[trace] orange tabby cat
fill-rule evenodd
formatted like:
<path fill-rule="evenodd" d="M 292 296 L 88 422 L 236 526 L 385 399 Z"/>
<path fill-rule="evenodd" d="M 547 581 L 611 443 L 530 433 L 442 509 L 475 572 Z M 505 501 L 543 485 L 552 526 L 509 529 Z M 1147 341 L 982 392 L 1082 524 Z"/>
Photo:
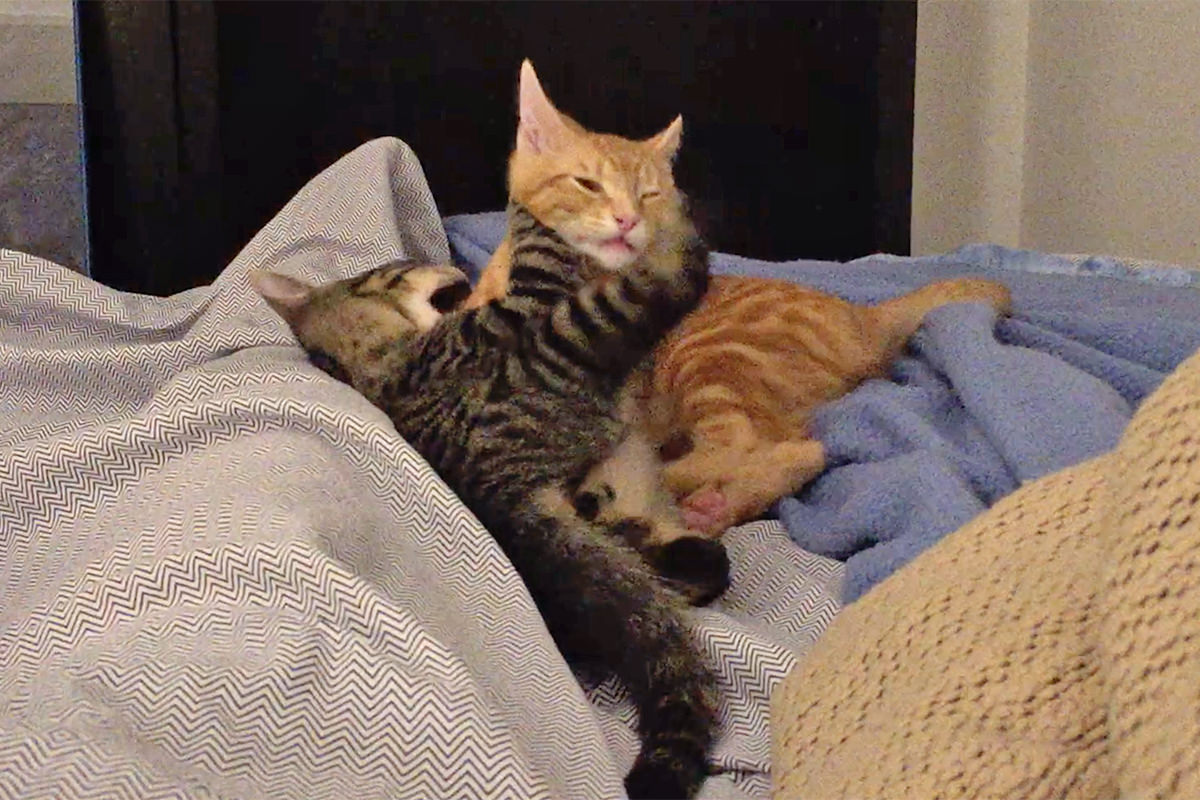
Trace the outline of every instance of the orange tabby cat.
<path fill-rule="evenodd" d="M 926 314 L 937 306 L 960 301 L 984 302 L 1004 313 L 1011 302 L 1007 288 L 990 281 L 963 278 L 938 282 L 874 306 L 858 305 L 787 281 L 723 276 L 714 278 L 701 305 L 678 326 L 656 352 L 650 395 L 649 437 L 654 441 L 690 440 L 691 450 L 663 467 L 665 486 L 682 496 L 688 525 L 713 534 L 763 513 L 777 498 L 796 492 L 825 468 L 823 446 L 807 434 L 810 417 L 818 406 L 846 394 L 867 378 L 884 376 Z"/>
<path fill-rule="evenodd" d="M 875 306 L 862 306 L 785 281 L 726 276 L 713 278 L 706 298 L 656 352 L 652 376 L 632 380 L 627 394 L 640 409 L 631 418 L 649 445 L 672 450 L 682 441 L 688 452 L 663 466 L 662 481 L 681 501 L 687 526 L 714 535 L 761 514 L 774 500 L 797 491 L 825 468 L 824 448 L 807 434 L 810 416 L 817 406 L 845 394 L 867 378 L 882 376 L 931 308 L 957 301 L 985 302 L 1003 313 L 1009 306 L 1009 291 L 998 283 L 972 279 L 945 280 Z M 682 198 L 675 186 L 670 166 L 682 133 L 681 117 L 651 139 L 640 141 L 590 132 L 553 107 L 528 62 L 523 63 L 520 81 L 520 120 L 516 147 L 509 163 L 509 194 L 601 269 L 618 270 L 632 261 L 663 224 L 682 212 Z M 606 483 L 614 506 L 646 489 L 633 482 L 658 481 L 646 471 L 644 454 L 634 446 L 632 456 L 620 452 L 596 469 L 583 485 Z M 466 305 L 480 305 L 506 293 L 509 269 L 507 236 L 489 261 Z M 625 504 L 624 515 L 637 515 Z"/>
<path fill-rule="evenodd" d="M 509 195 L 601 269 L 615 271 L 631 264 L 661 229 L 677 220 L 683 209 L 673 180 L 671 164 L 680 143 L 683 119 L 679 116 L 662 131 L 644 142 L 588 131 L 550 104 L 529 61 L 525 60 L 520 72 L 518 137 L 509 161 L 508 180 Z M 473 308 L 507 293 L 509 266 L 509 242 L 507 234 L 489 261 L 465 307 Z"/>

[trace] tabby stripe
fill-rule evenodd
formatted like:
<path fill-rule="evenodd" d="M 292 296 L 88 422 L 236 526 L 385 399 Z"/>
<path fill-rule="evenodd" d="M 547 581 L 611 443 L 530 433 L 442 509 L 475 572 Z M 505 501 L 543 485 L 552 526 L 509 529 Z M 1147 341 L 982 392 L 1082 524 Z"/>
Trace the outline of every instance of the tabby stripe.
<path fill-rule="evenodd" d="M 505 303 L 501 303 L 493 305 L 493 309 L 496 319 L 514 332 L 519 331 L 527 321 L 527 315 L 521 311 L 514 308 L 510 305 Z"/>
<path fill-rule="evenodd" d="M 563 360 L 576 365 L 582 369 L 592 373 L 602 371 L 602 366 L 594 359 L 591 349 L 586 346 L 582 346 L 558 330 L 552 319 L 545 329 L 545 333 L 540 342 L 542 348 L 556 355 Z M 576 306 L 572 303 L 570 312 L 574 313 Z"/>
<path fill-rule="evenodd" d="M 474 313 L 467 313 L 459 316 L 459 339 L 468 342 L 474 339 L 478 334 L 479 329 L 478 320 L 478 315 Z"/>
<path fill-rule="evenodd" d="M 594 296 L 595 311 L 592 316 L 602 318 L 604 322 L 613 328 L 620 330 L 630 325 L 630 316 L 614 305 L 607 293 L 600 293 Z"/>
<path fill-rule="evenodd" d="M 603 325 L 594 312 L 590 312 L 582 305 L 583 297 L 578 297 L 568 307 L 568 318 L 562 325 L 570 325 L 569 329 L 561 330 L 558 324 L 562 317 L 551 317 L 550 336 L 545 342 L 546 348 L 556 353 L 563 359 L 592 373 L 603 371 L 601 360 L 597 360 L 597 338 L 603 334 Z M 582 338 L 582 343 L 571 336 L 571 330 L 576 331 Z"/>
<path fill-rule="evenodd" d="M 512 388 L 507 373 L 507 369 L 500 369 L 488 386 L 486 397 L 487 402 L 502 402 L 508 399 L 512 394 Z"/>
<path fill-rule="evenodd" d="M 494 346 L 501 340 L 501 335 L 488 324 L 489 320 L 485 317 L 481 318 L 478 314 L 471 313 L 464 316 L 460 331 L 460 337 L 468 347 L 478 344 L 488 347 Z M 496 304 L 491 307 L 493 311 L 500 304 Z"/>
<path fill-rule="evenodd" d="M 530 266 L 522 263 L 525 257 L 540 257 L 556 265 L 562 265 L 571 259 L 566 258 L 561 249 L 553 246 L 534 242 L 520 244 L 515 250 L 512 257 L 514 267 L 509 277 L 516 274 L 521 270 Z"/>
<path fill-rule="evenodd" d="M 590 311 L 583 307 L 582 298 L 576 298 L 574 302 L 570 302 L 568 317 L 571 325 L 581 333 L 585 340 L 590 344 L 595 337 L 602 332 L 603 320 L 599 319 L 594 310 Z"/>
<path fill-rule="evenodd" d="M 544 338 L 538 342 L 537 353 L 537 363 L 550 365 L 547 370 L 557 375 L 565 381 L 575 384 L 580 378 L 582 373 L 594 373 L 600 370 L 600 366 L 592 357 L 592 349 L 585 347 L 580 349 L 579 345 L 555 331 L 551 321 L 551 335 L 562 341 L 567 341 L 571 351 L 567 352 Z M 557 389 L 562 387 L 549 387 Z"/>
<path fill-rule="evenodd" d="M 539 283 L 553 283 L 569 291 L 574 288 L 575 283 L 558 268 L 550 269 L 529 264 L 516 264 L 510 272 L 510 283 L 534 282 Z M 554 259 L 556 267 L 561 267 L 561 259 Z"/>
<path fill-rule="evenodd" d="M 534 377 L 541 378 L 543 373 L 548 373 L 553 376 L 560 379 L 561 383 L 574 383 L 578 375 L 558 358 L 548 357 L 550 354 L 543 351 L 531 364 L 527 358 L 523 360 L 527 369 Z M 559 387 L 549 383 L 546 388 L 555 389 Z"/>
<path fill-rule="evenodd" d="M 541 226 L 530 212 L 522 206 L 514 204 L 510 204 L 508 217 L 514 233 L 513 239 L 518 238 L 517 234 L 523 234 L 534 228 Z"/>
<path fill-rule="evenodd" d="M 351 279 L 348 284 L 348 288 L 351 292 L 355 292 L 359 288 L 378 273 L 378 270 L 370 270 Z"/>
<path fill-rule="evenodd" d="M 495 439 L 503 440 L 513 442 L 520 442 L 529 440 L 530 431 L 524 428 L 516 426 L 508 426 L 504 427 L 494 428 L 489 431 L 489 435 Z"/>
<path fill-rule="evenodd" d="M 476 428 L 492 428 L 507 423 L 508 419 L 508 415 L 505 411 L 497 409 L 485 410 L 477 415 L 474 421 Z"/>
<path fill-rule="evenodd" d="M 322 350 L 315 348 L 309 352 L 309 358 L 313 365 L 325 372 L 335 379 L 347 384 L 352 383 L 348 370 L 333 356 Z"/>
<path fill-rule="evenodd" d="M 636 281 L 631 278 L 624 278 L 618 282 L 617 289 L 618 298 L 629 305 L 637 307 L 648 303 L 652 294 L 649 286 L 641 281 Z"/>
<path fill-rule="evenodd" d="M 526 298 L 543 305 L 550 305 L 564 298 L 564 291 L 557 287 L 526 285 L 511 287 L 509 294 L 517 297 Z"/>
<path fill-rule="evenodd" d="M 526 471 L 529 466 L 538 466 L 538 462 L 530 458 L 531 454 L 520 453 L 520 449 L 508 446 L 501 450 L 497 450 L 488 458 L 480 460 L 493 475 L 518 475 Z M 516 435 L 510 437 L 506 435 L 497 435 L 497 439 L 507 442 L 513 442 L 528 441 L 529 431 L 522 432 L 518 431 Z"/>

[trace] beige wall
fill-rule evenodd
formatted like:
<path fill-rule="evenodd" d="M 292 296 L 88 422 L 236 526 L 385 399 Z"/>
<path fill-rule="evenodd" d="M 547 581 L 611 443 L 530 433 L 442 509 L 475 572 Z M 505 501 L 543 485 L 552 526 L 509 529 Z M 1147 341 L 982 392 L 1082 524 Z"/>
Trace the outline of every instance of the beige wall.
<path fill-rule="evenodd" d="M 988 241 L 1055 252 L 1100 252 L 1200 265 L 1200 0 L 919 0 L 914 140 L 913 252 L 940 252 L 970 241 Z"/>
<path fill-rule="evenodd" d="M 72 0 L 0 0 L 0 103 L 76 103 L 76 86 Z"/>

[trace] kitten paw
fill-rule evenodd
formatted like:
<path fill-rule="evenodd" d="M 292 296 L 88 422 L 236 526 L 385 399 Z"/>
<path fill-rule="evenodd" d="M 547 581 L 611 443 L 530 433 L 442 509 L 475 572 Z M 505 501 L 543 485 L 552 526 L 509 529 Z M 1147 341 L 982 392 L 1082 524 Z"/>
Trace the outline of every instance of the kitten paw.
<path fill-rule="evenodd" d="M 572 503 L 578 516 L 587 521 L 595 521 L 604 507 L 615 500 L 615 492 L 609 484 L 603 483 L 577 492 L 572 499 Z"/>
<path fill-rule="evenodd" d="M 680 762 L 666 763 L 652 761 L 639 756 L 632 769 L 625 779 L 625 789 L 630 800 L 684 800 L 693 796 L 700 787 L 705 775 L 703 763 L 698 768 L 693 765 Z"/>
<path fill-rule="evenodd" d="M 732 524 L 730 518 L 730 507 L 724 494 L 717 489 L 707 488 L 693 492 L 680 501 L 680 506 L 685 523 L 689 529 L 696 530 L 712 535 L 721 533 Z"/>
<path fill-rule="evenodd" d="M 655 548 L 648 558 L 659 574 L 668 580 L 677 591 L 685 596 L 693 605 L 700 606 L 710 603 L 726 591 L 730 585 L 730 563 L 726 548 L 719 541 L 695 536 L 686 536 Z"/>
<path fill-rule="evenodd" d="M 607 526 L 610 533 L 622 539 L 630 546 L 636 549 L 640 547 L 653 530 L 653 526 L 648 520 L 638 517 L 627 517 L 615 521 Z"/>

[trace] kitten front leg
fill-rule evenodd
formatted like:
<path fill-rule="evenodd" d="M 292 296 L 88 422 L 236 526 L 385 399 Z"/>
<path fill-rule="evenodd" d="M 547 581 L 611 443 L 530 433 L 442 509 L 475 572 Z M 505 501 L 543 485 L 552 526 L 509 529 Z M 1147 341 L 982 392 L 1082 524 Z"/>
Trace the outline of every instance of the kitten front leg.
<path fill-rule="evenodd" d="M 697 605 L 710 602 L 725 591 L 729 584 L 729 560 L 723 546 L 710 540 L 700 539 L 688 530 L 680 510 L 661 482 L 661 465 L 649 440 L 636 431 L 618 444 L 612 455 L 591 470 L 573 496 L 574 507 L 581 518 L 598 523 L 639 551 L 671 587 Z"/>
<path fill-rule="evenodd" d="M 722 595 L 731 585 L 730 563 L 727 551 L 723 544 L 715 539 L 686 534 L 665 544 L 648 547 L 641 550 L 643 556 L 670 587 L 682 595 L 694 606 L 708 605 Z"/>
<path fill-rule="evenodd" d="M 661 536 L 663 528 L 651 519 L 640 517 L 593 520 L 614 537 L 624 542 L 639 553 L 653 568 L 657 576 L 669 587 L 685 598 L 693 605 L 707 605 L 726 591 L 730 584 L 730 563 L 725 546 L 715 539 L 696 536 L 681 525 L 672 527 L 669 540 L 664 543 L 652 541 L 652 532 Z M 585 509 L 580 518 L 592 521 Z M 578 495 L 575 500 L 577 508 L 581 506 Z"/>
<path fill-rule="evenodd" d="M 585 518 L 605 521 L 631 517 L 650 519 L 660 527 L 649 535 L 651 542 L 661 544 L 687 534 L 672 496 L 663 485 L 661 473 L 662 465 L 652 444 L 638 429 L 629 431 L 608 456 L 590 470 L 575 492 L 576 507 Z"/>
<path fill-rule="evenodd" d="M 696 306 L 708 286 L 708 250 L 700 239 L 693 235 L 681 239 L 665 253 L 645 256 L 628 271 L 615 276 L 607 275 L 587 283 L 568 298 L 560 301 L 533 333 L 533 348 L 545 359 L 585 364 L 606 381 L 621 383 L 649 356 L 668 331 Z"/>

